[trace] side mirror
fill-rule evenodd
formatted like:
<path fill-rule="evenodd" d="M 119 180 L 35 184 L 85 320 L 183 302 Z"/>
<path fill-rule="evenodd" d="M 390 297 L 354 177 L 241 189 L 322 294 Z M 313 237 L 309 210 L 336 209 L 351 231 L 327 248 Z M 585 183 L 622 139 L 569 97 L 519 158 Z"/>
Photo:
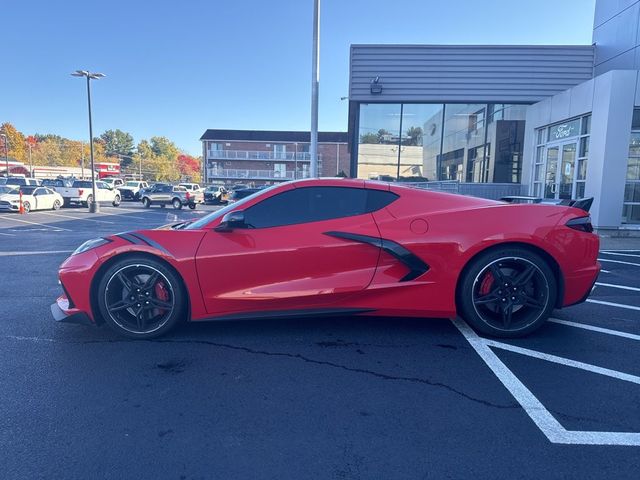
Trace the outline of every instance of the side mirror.
<path fill-rule="evenodd" d="M 234 229 L 241 228 L 246 228 L 245 218 L 244 211 L 239 210 L 230 212 L 223 216 L 221 223 L 215 228 L 215 231 L 224 232 L 229 232 Z"/>

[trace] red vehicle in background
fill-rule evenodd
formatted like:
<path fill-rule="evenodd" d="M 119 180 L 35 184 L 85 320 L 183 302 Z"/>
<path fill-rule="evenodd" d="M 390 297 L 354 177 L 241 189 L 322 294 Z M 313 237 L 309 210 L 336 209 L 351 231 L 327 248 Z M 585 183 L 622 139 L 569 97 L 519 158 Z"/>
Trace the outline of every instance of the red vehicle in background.
<path fill-rule="evenodd" d="M 162 335 L 182 321 L 338 314 L 453 318 L 459 314 L 479 331 L 499 337 L 525 336 L 540 327 L 555 309 L 584 301 L 591 291 L 600 268 L 596 260 L 600 241 L 592 231 L 589 214 L 582 209 L 555 205 L 513 204 L 354 179 L 312 179 L 279 184 L 257 192 L 194 222 L 185 222 L 156 229 L 134 231 L 93 239 L 80 246 L 60 267 L 59 276 L 64 293 L 51 308 L 55 319 L 108 325 L 119 333 L 136 339 Z"/>
<path fill-rule="evenodd" d="M 119 177 L 121 172 L 119 163 L 104 162 L 95 163 L 95 170 L 98 174 L 98 178 L 102 179 L 108 177 Z"/>

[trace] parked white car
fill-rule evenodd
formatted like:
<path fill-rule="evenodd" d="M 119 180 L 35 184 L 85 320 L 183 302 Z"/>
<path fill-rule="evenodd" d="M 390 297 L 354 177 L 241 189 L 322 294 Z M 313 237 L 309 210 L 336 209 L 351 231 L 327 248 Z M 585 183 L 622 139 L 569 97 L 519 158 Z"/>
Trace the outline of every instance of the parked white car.
<path fill-rule="evenodd" d="M 0 195 L 0 210 L 5 211 L 19 211 L 20 201 L 20 192 L 22 192 L 22 202 L 25 213 L 34 210 L 57 210 L 62 206 L 64 201 L 62 195 L 47 187 L 23 186 L 21 187 L 16 187 L 8 192 Z"/>
<path fill-rule="evenodd" d="M 80 204 L 83 206 L 87 206 L 94 201 L 92 190 L 92 182 L 88 180 L 75 180 L 71 187 L 57 187 L 58 192 L 63 196 L 65 206 L 73 204 Z M 100 181 L 96 181 L 96 200 L 100 203 L 110 203 L 114 206 L 119 206 L 121 199 L 120 191 L 111 187 L 107 183 Z"/>

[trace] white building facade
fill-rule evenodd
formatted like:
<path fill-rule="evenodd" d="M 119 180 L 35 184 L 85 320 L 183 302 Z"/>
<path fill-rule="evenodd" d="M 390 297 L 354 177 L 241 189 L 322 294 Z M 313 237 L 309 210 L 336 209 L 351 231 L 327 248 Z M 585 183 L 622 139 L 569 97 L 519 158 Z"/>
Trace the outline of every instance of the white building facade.
<path fill-rule="evenodd" d="M 599 229 L 640 229 L 640 0 L 598 1 L 595 10 L 593 45 L 577 46 L 445 46 L 423 45 L 352 45 L 351 52 L 349 132 L 352 176 L 404 180 L 456 180 L 464 182 L 521 184 L 521 194 L 553 199 L 595 197 L 591 211 L 593 222 Z"/>

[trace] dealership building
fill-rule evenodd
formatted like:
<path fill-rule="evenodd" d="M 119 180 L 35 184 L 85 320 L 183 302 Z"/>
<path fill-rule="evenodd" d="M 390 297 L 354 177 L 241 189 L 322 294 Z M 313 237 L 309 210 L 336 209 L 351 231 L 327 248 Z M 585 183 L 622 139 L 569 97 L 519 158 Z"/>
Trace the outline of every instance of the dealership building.
<path fill-rule="evenodd" d="M 592 45 L 525 46 L 517 45 L 352 45 L 350 62 L 349 115 L 350 174 L 359 178 L 446 181 L 521 185 L 521 193 L 551 199 L 595 197 L 591 212 L 594 224 L 601 229 L 640 229 L 640 0 L 615 1 L 597 0 Z"/>

